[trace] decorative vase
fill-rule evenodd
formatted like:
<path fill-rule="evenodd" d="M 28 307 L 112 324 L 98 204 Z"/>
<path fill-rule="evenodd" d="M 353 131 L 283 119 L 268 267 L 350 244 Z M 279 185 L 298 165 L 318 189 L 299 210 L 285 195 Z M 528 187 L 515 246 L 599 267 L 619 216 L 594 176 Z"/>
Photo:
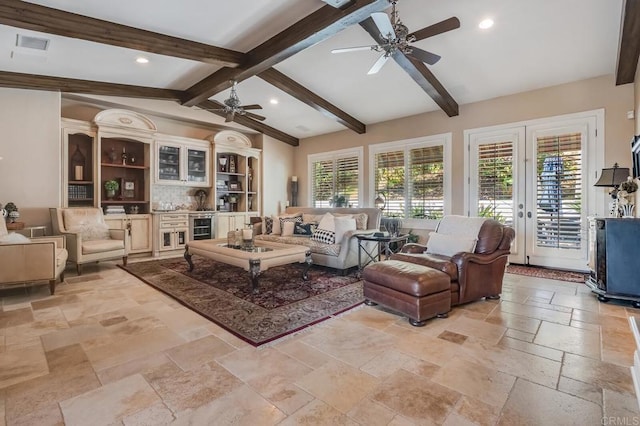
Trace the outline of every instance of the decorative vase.
<path fill-rule="evenodd" d="M 111 199 L 115 197 L 115 190 L 106 190 L 106 197 L 109 199 Z"/>
<path fill-rule="evenodd" d="M 112 147 L 110 153 L 109 151 L 108 157 L 111 162 L 112 163 L 116 163 L 118 160 L 118 153 L 114 150 L 116 149 Z"/>

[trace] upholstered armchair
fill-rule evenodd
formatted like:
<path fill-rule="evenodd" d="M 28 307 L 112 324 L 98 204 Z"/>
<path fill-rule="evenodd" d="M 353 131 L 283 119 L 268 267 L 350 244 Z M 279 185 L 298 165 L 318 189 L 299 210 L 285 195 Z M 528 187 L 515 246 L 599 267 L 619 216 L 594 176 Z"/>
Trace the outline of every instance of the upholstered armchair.
<path fill-rule="evenodd" d="M 510 249 L 515 234 L 513 229 L 491 219 L 452 216 L 444 216 L 435 232 L 430 233 L 427 245 L 413 244 L 406 244 L 399 253 L 392 255 L 392 259 L 415 263 L 444 272 L 451 278 L 451 302 L 452 306 L 483 298 L 498 299 L 502 290 L 502 283 Z"/>
<path fill-rule="evenodd" d="M 109 229 L 104 219 L 102 210 L 98 208 L 50 208 L 53 232 L 65 236 L 67 249 L 69 253 L 69 260 L 76 263 L 78 275 L 81 275 L 81 268 L 83 264 L 113 259 L 121 257 L 124 265 L 127 265 L 127 254 L 125 242 L 125 230 Z"/>
<path fill-rule="evenodd" d="M 48 280 L 50 293 L 54 295 L 57 280 L 64 281 L 64 271 L 68 255 L 65 245 L 65 237 L 57 236 L 32 238 L 30 239 L 20 234 L 9 234 L 4 219 L 0 215 L 0 286 L 30 283 L 36 283 Z"/>

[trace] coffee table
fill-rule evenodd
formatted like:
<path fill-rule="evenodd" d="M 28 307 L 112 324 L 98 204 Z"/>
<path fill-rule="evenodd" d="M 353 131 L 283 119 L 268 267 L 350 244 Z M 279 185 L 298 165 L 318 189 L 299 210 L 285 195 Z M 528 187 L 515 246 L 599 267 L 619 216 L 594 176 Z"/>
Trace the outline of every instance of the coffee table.
<path fill-rule="evenodd" d="M 197 240 L 189 242 L 186 246 L 184 256 L 189 265 L 189 271 L 193 271 L 194 267 L 191 257 L 196 255 L 208 258 L 227 264 L 240 267 L 249 272 L 250 282 L 254 293 L 259 292 L 259 284 L 258 279 L 261 272 L 273 267 L 297 262 L 306 264 L 302 274 L 303 281 L 308 279 L 307 273 L 312 263 L 310 248 L 303 246 L 261 241 L 257 241 L 249 248 L 240 248 L 228 247 L 226 239 L 213 239 L 211 240 Z"/>

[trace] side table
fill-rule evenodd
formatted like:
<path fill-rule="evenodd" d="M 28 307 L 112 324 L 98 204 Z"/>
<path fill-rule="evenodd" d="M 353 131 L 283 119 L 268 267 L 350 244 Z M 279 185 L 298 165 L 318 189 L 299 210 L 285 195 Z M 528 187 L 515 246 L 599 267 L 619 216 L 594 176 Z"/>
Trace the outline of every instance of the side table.
<path fill-rule="evenodd" d="M 374 236 L 374 234 L 360 234 L 355 236 L 358 240 L 358 273 L 360 276 L 364 267 L 370 263 L 382 260 L 383 254 L 385 259 L 389 259 L 390 255 L 400 250 L 404 244 L 408 241 L 409 234 L 402 234 L 395 236 Z M 377 243 L 374 246 L 369 248 L 363 243 L 368 241 Z M 397 243 L 397 246 L 394 250 L 391 246 L 392 243 Z M 365 256 L 364 263 L 363 260 L 363 252 Z"/>

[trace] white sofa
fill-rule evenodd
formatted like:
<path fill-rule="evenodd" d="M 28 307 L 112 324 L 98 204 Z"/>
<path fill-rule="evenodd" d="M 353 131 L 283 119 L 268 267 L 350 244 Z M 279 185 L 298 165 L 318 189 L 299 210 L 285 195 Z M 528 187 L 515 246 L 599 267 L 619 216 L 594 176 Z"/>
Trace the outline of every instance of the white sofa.
<path fill-rule="evenodd" d="M 341 240 L 333 244 L 322 243 L 314 240 L 307 236 L 283 236 L 279 234 L 264 234 L 264 226 L 256 225 L 256 240 L 271 241 L 289 244 L 304 245 L 310 248 L 314 264 L 335 268 L 344 272 L 351 268 L 358 266 L 358 240 L 354 236 L 358 234 L 369 234 L 379 230 L 382 213 L 378 208 L 324 208 L 302 207 L 289 207 L 279 216 L 302 214 L 304 218 L 323 215 L 327 212 L 338 215 L 357 215 L 363 213 L 367 215 L 367 222 L 363 229 L 358 229 L 346 232 Z"/>

